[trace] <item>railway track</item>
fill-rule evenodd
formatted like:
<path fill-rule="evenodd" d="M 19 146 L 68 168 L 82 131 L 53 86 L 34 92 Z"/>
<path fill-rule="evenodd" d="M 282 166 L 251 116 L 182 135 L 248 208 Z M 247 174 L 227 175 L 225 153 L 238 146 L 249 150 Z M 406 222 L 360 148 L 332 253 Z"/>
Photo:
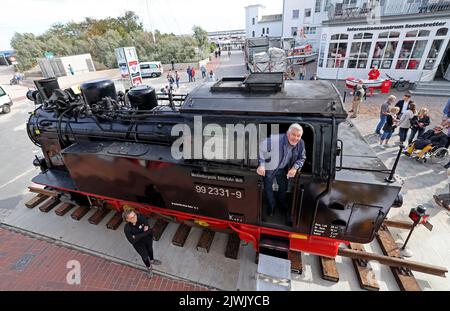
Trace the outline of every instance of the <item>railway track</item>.
<path fill-rule="evenodd" d="M 413 271 L 431 274 L 441 277 L 446 277 L 447 269 L 442 267 L 416 262 L 404 259 L 388 227 L 393 227 L 407 230 L 412 228 L 412 223 L 407 221 L 400 221 L 386 220 L 377 233 L 376 239 L 383 253 L 383 255 L 367 252 L 362 244 L 352 243 L 339 249 L 338 255 L 351 258 L 356 276 L 362 289 L 373 291 L 377 291 L 381 288 L 373 270 L 370 265 L 370 261 L 376 261 L 389 267 L 401 291 L 421 291 L 419 284 L 414 276 Z M 76 221 L 81 220 L 94 207 L 82 205 L 78 206 L 65 202 L 61 202 L 57 193 L 50 190 L 33 187 L 29 187 L 30 191 L 37 195 L 24 204 L 29 209 L 38 208 L 41 212 L 48 213 L 54 210 L 56 215 L 63 216 L 70 212 L 70 217 Z M 105 227 L 111 230 L 116 230 L 122 223 L 121 213 L 105 208 L 97 208 L 97 211 L 90 216 L 88 222 L 97 226 L 105 217 L 109 219 Z M 339 271 L 335 258 L 331 258 L 316 256 L 321 272 L 321 277 L 325 280 L 332 282 L 339 282 Z M 238 234 L 232 233 L 228 235 L 228 241 L 224 252 L 224 256 L 235 260 L 239 258 L 240 240 Z M 204 227 L 202 233 L 196 245 L 196 251 L 208 253 L 214 240 L 215 232 Z M 183 248 L 192 227 L 181 222 L 172 238 L 172 244 Z M 290 259 L 292 273 L 303 274 L 302 253 L 286 249 L 286 259 Z M 170 222 L 169 220 L 162 218 L 157 218 L 153 227 L 154 240 L 158 241 L 164 233 Z M 254 261 L 258 263 L 258 252 Z"/>

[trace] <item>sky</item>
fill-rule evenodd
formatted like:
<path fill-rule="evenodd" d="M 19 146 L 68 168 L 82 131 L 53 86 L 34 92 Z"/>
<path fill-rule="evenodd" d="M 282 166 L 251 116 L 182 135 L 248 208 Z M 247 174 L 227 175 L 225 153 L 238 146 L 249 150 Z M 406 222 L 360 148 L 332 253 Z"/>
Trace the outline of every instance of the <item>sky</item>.
<path fill-rule="evenodd" d="M 140 0 L 35 0 L 2 0 L 0 12 L 0 50 L 11 50 L 10 41 L 15 32 L 23 33 L 30 32 L 39 35 L 46 31 L 53 24 L 71 21 L 80 22 L 86 17 L 100 18 L 121 16 L 127 10 L 135 11 L 141 19 L 146 30 L 157 29 L 164 33 L 185 34 L 191 33 L 192 25 L 199 25 L 207 31 L 245 29 L 245 6 L 255 4 L 263 4 L 266 8 L 263 14 L 282 14 L 283 0 Z"/>

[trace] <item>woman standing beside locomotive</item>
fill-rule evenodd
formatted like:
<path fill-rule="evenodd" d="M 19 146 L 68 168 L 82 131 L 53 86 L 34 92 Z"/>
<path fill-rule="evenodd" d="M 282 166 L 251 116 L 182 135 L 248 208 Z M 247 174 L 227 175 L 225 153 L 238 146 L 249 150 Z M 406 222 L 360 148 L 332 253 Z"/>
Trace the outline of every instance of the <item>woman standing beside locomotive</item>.
<path fill-rule="evenodd" d="M 153 252 L 153 239 L 152 230 L 149 225 L 147 220 L 143 215 L 138 215 L 133 211 L 129 210 L 123 212 L 122 217 L 126 223 L 124 227 L 124 232 L 127 239 L 130 242 L 141 257 L 148 270 L 147 271 L 148 276 L 151 277 L 153 273 L 152 270 L 152 265 L 158 265 L 162 263 L 158 260 L 154 259 Z"/>

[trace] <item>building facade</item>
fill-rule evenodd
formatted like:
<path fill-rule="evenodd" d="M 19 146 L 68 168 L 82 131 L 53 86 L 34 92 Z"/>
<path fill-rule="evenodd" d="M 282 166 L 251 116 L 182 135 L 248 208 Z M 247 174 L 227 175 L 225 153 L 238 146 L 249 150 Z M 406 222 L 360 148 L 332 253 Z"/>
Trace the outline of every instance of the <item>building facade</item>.
<path fill-rule="evenodd" d="M 246 38 L 261 37 L 281 37 L 282 33 L 282 18 L 283 18 L 282 14 L 263 15 L 265 6 L 260 5 L 250 5 L 245 8 L 246 20 Z"/>
<path fill-rule="evenodd" d="M 386 74 L 398 79 L 402 77 L 408 80 L 428 82 L 435 80 L 446 79 L 450 80 L 450 47 L 449 43 L 450 35 L 450 10 L 430 11 L 422 9 L 422 13 L 417 7 L 416 13 L 382 15 L 378 22 L 373 24 L 368 23 L 367 18 L 359 17 L 348 19 L 336 18 L 323 22 L 317 71 L 318 77 L 324 79 L 344 79 L 348 77 L 367 79 L 369 70 L 374 66 L 378 67 L 381 73 L 381 78 L 387 78 Z"/>
<path fill-rule="evenodd" d="M 328 19 L 328 12 L 332 7 L 332 0 L 283 0 L 283 17 L 282 34 L 283 46 L 285 50 L 288 50 L 296 45 L 306 41 L 312 45 L 313 50 L 317 51 L 320 43 L 321 28 L 322 22 Z"/>

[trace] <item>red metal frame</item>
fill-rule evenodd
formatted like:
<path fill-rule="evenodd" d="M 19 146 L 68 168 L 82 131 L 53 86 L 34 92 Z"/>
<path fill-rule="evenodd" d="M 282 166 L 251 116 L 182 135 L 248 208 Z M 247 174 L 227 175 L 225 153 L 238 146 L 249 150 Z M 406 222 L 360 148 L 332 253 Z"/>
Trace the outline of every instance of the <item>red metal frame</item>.
<path fill-rule="evenodd" d="M 327 257 L 336 257 L 338 252 L 339 244 L 342 243 L 348 244 L 350 242 L 323 237 L 319 237 L 276 229 L 233 222 L 226 220 L 221 220 L 204 216 L 196 215 L 191 214 L 139 203 L 126 201 L 89 193 L 68 189 L 48 186 L 61 191 L 71 192 L 101 199 L 106 201 L 115 207 L 118 212 L 122 211 L 124 205 L 132 206 L 140 213 L 147 215 L 155 213 L 173 217 L 179 221 L 185 221 L 190 220 L 206 227 L 210 227 L 216 229 L 230 229 L 237 233 L 240 239 L 248 243 L 252 242 L 254 250 L 258 251 L 259 247 L 259 242 L 261 234 L 288 238 L 290 243 L 290 249 Z M 44 187 L 49 185 L 42 184 Z"/>

